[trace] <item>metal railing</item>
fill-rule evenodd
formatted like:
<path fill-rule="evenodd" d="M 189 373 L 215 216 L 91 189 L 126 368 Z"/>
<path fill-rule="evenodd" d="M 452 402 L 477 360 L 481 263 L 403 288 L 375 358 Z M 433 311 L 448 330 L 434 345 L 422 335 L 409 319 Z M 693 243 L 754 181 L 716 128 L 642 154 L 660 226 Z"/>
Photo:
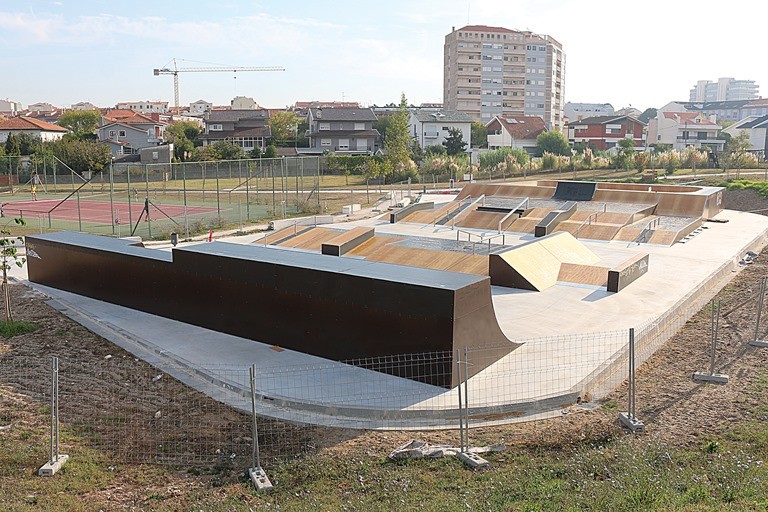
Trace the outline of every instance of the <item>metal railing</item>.
<path fill-rule="evenodd" d="M 647 243 L 650 238 L 650 235 L 653 233 L 654 229 L 658 227 L 660 223 L 660 218 L 656 217 L 646 224 L 635 242 L 639 244 L 642 243 Z"/>
<path fill-rule="evenodd" d="M 516 213 L 517 210 L 524 209 L 529 209 L 529 199 L 527 196 L 522 202 L 515 207 L 499 221 L 498 228 L 498 233 L 502 233 L 503 229 L 503 223 Z"/>
<path fill-rule="evenodd" d="M 577 229 L 574 233 L 574 237 L 577 237 L 579 233 L 580 233 L 582 229 L 592 224 L 592 220 L 594 217 L 594 222 L 596 223 L 597 222 L 597 218 L 600 212 L 594 212 L 587 217 Z"/>

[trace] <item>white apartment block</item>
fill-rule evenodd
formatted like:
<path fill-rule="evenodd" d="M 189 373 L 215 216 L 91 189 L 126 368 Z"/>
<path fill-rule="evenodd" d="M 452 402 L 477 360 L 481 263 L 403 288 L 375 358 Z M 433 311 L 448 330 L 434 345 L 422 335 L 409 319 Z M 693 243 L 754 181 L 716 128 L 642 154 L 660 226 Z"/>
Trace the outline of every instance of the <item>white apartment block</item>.
<path fill-rule="evenodd" d="M 731 101 L 742 100 L 750 100 L 758 98 L 758 86 L 754 80 L 738 80 L 728 77 L 723 77 L 714 82 L 707 80 L 700 80 L 696 84 L 690 91 L 690 96 L 689 101 L 695 102 Z"/>
<path fill-rule="evenodd" d="M 116 105 L 116 109 L 128 109 L 140 113 L 159 113 L 164 114 L 169 111 L 168 102 L 152 101 L 138 101 L 136 102 L 121 102 Z"/>
<path fill-rule="evenodd" d="M 519 115 L 540 116 L 549 128 L 561 129 L 563 124 L 565 69 L 565 56 L 560 43 L 550 36 L 489 26 L 465 26 L 446 35 L 444 47 L 444 109 L 466 112 L 473 120 L 488 123 L 496 116 Z"/>

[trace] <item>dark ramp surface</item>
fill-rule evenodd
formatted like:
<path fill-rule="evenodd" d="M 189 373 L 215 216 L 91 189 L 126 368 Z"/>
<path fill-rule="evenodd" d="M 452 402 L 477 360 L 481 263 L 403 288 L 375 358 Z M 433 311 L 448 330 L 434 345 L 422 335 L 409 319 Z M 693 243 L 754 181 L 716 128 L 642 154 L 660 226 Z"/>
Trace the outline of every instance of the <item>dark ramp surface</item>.
<path fill-rule="evenodd" d="M 565 201 L 591 201 L 594 197 L 597 186 L 597 183 L 593 182 L 563 181 L 558 181 L 557 184 L 553 199 Z"/>
<path fill-rule="evenodd" d="M 493 308 L 488 277 L 418 268 L 269 247 L 216 242 L 176 248 L 170 253 L 128 245 L 126 241 L 78 233 L 64 232 L 27 237 L 27 244 L 40 258 L 29 258 L 29 279 L 33 282 L 199 326 L 335 360 L 348 360 L 430 352 L 455 352 L 465 347 L 484 348 L 501 358 L 517 346 L 507 340 L 498 325 Z M 452 362 L 446 367 L 420 373 L 432 384 L 451 386 L 456 379 Z M 394 366 L 388 372 L 408 377 L 409 370 Z M 484 369 L 478 366 L 470 368 L 471 375 Z"/>

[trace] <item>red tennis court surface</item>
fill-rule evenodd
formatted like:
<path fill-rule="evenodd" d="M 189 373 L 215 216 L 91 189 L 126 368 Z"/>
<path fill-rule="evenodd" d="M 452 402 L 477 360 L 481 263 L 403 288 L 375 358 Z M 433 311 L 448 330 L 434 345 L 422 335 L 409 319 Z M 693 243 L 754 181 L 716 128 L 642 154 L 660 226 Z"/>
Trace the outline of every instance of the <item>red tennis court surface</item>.
<path fill-rule="evenodd" d="M 114 218 L 115 223 L 127 224 L 131 221 L 136 222 L 144 208 L 144 202 L 131 203 L 129 216 L 129 203 L 117 202 L 112 204 L 108 201 L 80 200 L 78 205 L 78 201 L 70 199 L 56 207 L 60 200 L 25 200 L 3 203 L 1 210 L 4 217 L 42 217 L 47 218 L 50 211 L 50 219 L 88 222 L 106 224 L 111 224 Z M 150 220 L 160 220 L 169 217 L 183 217 L 185 213 L 185 206 L 173 205 L 157 205 L 149 204 Z M 186 213 L 190 215 L 216 212 L 215 208 L 187 206 Z"/>

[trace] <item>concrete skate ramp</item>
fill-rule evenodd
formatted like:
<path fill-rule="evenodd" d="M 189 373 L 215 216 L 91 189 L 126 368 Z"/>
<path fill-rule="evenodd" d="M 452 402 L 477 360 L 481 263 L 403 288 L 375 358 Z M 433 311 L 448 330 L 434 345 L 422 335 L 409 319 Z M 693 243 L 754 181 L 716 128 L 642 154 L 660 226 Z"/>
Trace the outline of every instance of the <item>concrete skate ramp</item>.
<path fill-rule="evenodd" d="M 567 263 L 585 265 L 594 265 L 600 259 L 571 235 L 564 232 L 558 232 L 498 254 L 491 254 L 489 258 L 489 274 L 493 285 L 537 291 L 542 291 L 556 284 L 562 263 Z"/>
<path fill-rule="evenodd" d="M 28 260 L 29 281 L 221 332 L 330 359 L 345 360 L 430 352 L 451 352 L 468 347 L 480 348 L 502 357 L 519 345 L 509 342 L 499 327 L 492 307 L 489 277 L 424 269 L 268 247 L 217 242 L 174 248 L 172 253 L 131 246 L 129 241 L 80 233 L 64 232 L 27 237 L 27 246 L 40 257 Z M 455 384 L 454 363 L 449 367 L 434 368 L 430 383 L 446 387 Z M 470 375 L 483 369 L 480 364 L 470 368 Z M 397 375 L 403 368 L 396 367 L 387 371 Z"/>

